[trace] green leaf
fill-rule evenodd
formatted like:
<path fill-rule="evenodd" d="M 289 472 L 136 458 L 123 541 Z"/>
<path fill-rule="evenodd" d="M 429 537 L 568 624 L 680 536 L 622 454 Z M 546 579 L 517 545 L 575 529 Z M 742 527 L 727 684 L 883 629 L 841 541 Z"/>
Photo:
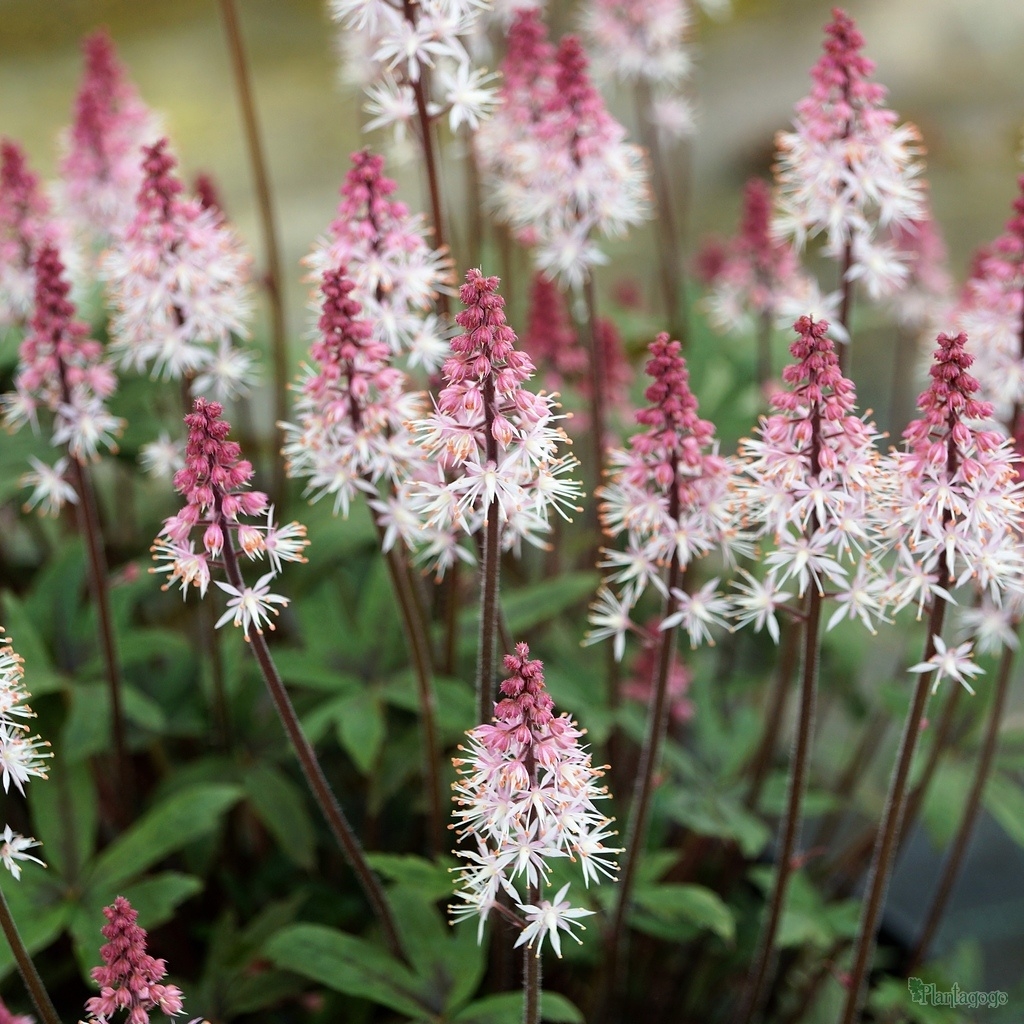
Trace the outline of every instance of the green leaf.
<path fill-rule="evenodd" d="M 345 705 L 337 720 L 339 741 L 363 774 L 368 774 L 375 763 L 385 736 L 386 727 L 384 715 L 380 700 L 371 692 L 365 691 L 346 699 Z"/>
<path fill-rule="evenodd" d="M 1012 840 L 1019 846 L 1024 848 L 1024 791 L 1019 784 L 999 775 L 992 775 L 986 787 L 984 797 L 985 806 Z"/>
<path fill-rule="evenodd" d="M 122 689 L 124 712 L 128 720 L 145 729 L 157 734 L 163 734 L 167 725 L 167 719 L 161 706 L 154 700 L 131 685 L 125 685 Z"/>
<path fill-rule="evenodd" d="M 30 954 L 34 954 L 46 948 L 56 940 L 64 930 L 73 910 L 72 904 L 61 900 L 60 895 L 42 867 L 28 862 L 23 868 L 21 879 L 17 882 L 4 871 L 0 880 L 9 909 L 24 943 Z M 0 941 L 0 980 L 16 966 L 9 944 Z"/>
<path fill-rule="evenodd" d="M 124 887 L 120 892 L 132 905 L 139 915 L 138 923 L 143 928 L 151 930 L 171 920 L 178 905 L 203 890 L 203 881 L 198 877 L 178 872 L 168 871 L 146 878 Z"/>
<path fill-rule="evenodd" d="M 666 812 L 676 821 L 686 826 L 699 835 L 713 836 L 735 841 L 746 857 L 755 857 L 767 844 L 771 835 L 764 823 L 748 811 L 733 796 L 717 793 L 710 787 L 702 789 L 690 788 L 676 791 L 666 802 Z"/>
<path fill-rule="evenodd" d="M 27 793 L 32 814 L 34 835 L 43 843 L 45 859 L 52 870 L 60 875 L 70 884 L 77 883 L 84 867 L 92 857 L 95 848 L 98 813 L 94 786 L 88 766 L 80 762 L 76 764 L 62 757 L 53 760 L 49 769 L 49 779 L 45 785 L 33 785 Z"/>
<path fill-rule="evenodd" d="M 315 832 L 308 812 L 306 795 L 280 770 L 268 764 L 254 766 L 245 772 L 243 782 L 249 800 L 260 819 L 277 841 L 283 852 L 300 867 L 311 870 L 315 863 Z"/>
<path fill-rule="evenodd" d="M 940 762 L 933 783 L 928 789 L 922 811 L 922 818 L 934 845 L 939 849 L 944 849 L 951 840 L 961 820 L 968 793 L 972 784 L 975 770 L 973 763 L 969 765 L 948 759 L 944 762 Z"/>
<path fill-rule="evenodd" d="M 523 1014 L 523 994 L 516 992 L 510 992 L 490 996 L 472 1003 L 452 1019 L 453 1024 L 519 1024 Z M 584 1024 L 584 1016 L 567 998 L 557 993 L 545 991 L 541 992 L 541 1014 L 542 1020 L 560 1024 Z"/>
<path fill-rule="evenodd" d="M 111 741 L 110 699 L 107 683 L 76 683 L 70 689 L 70 708 L 64 723 L 61 747 L 61 756 L 71 763 L 83 760 L 91 755 L 103 752 L 109 749 Z"/>
<path fill-rule="evenodd" d="M 109 902 L 123 884 L 162 859 L 215 829 L 225 811 L 240 799 L 242 791 L 238 786 L 207 783 L 179 790 L 147 812 L 98 857 L 89 885 L 90 891 L 102 893 L 103 902 Z"/>
<path fill-rule="evenodd" d="M 318 656 L 307 651 L 285 648 L 274 651 L 274 660 L 284 682 L 288 685 L 300 685 L 327 692 L 344 693 L 359 688 L 361 684 L 357 677 L 323 664 Z"/>
<path fill-rule="evenodd" d="M 264 954 L 280 967 L 293 971 L 338 991 L 374 1002 L 417 1019 L 430 1012 L 419 991 L 420 981 L 399 961 L 366 941 L 325 926 L 310 924 L 298 924 L 279 931 L 264 947 Z"/>
<path fill-rule="evenodd" d="M 717 894 L 703 886 L 687 884 L 667 884 L 663 885 L 638 887 L 635 898 L 637 908 L 667 924 L 681 923 L 712 931 L 726 942 L 732 942 L 735 936 L 735 922 L 732 912 Z"/>
<path fill-rule="evenodd" d="M 510 632 L 515 640 L 534 627 L 553 619 L 574 605 L 592 597 L 601 579 L 596 572 L 572 572 L 502 595 L 502 610 Z M 469 649 L 476 643 L 476 632 L 479 616 L 478 610 L 474 615 L 465 615 L 463 625 L 464 648 Z"/>
<path fill-rule="evenodd" d="M 436 863 L 414 855 L 379 853 L 367 853 L 367 859 L 371 867 L 387 880 L 410 886 L 432 901 L 437 901 L 450 897 L 453 890 L 452 876 L 449 870 L 456 863 L 453 858 L 447 857 L 440 862 Z"/>
<path fill-rule="evenodd" d="M 26 608 L 13 593 L 5 592 L 3 596 L 3 624 L 14 651 L 24 659 L 26 689 L 35 697 L 62 689 L 62 681 L 52 664 L 43 639 L 36 630 Z"/>

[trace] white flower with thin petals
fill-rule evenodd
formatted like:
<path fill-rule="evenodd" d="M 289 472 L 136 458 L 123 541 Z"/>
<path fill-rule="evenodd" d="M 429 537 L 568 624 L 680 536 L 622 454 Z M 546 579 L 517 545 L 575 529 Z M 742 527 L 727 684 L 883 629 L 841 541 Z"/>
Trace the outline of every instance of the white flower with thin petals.
<path fill-rule="evenodd" d="M 33 456 L 29 456 L 29 462 L 32 467 L 31 471 L 22 475 L 19 482 L 22 487 L 32 487 L 33 491 L 23 507 L 26 512 L 40 505 L 40 513 L 52 516 L 58 515 L 66 503 L 77 504 L 78 495 L 71 483 L 65 477 L 70 461 L 66 456 L 58 460 L 53 466 L 49 466 Z"/>
<path fill-rule="evenodd" d="M 638 630 L 629 615 L 630 604 L 625 600 L 618 599 L 612 591 L 606 587 L 602 587 L 598 592 L 596 601 L 592 604 L 588 621 L 592 627 L 583 641 L 583 645 L 591 645 L 609 637 L 614 638 L 613 650 L 616 661 L 621 661 L 625 651 L 625 639 L 628 632 Z"/>
<path fill-rule="evenodd" d="M 929 659 L 911 667 L 907 670 L 912 673 L 935 673 L 931 692 L 936 693 L 942 679 L 949 678 L 958 682 L 972 695 L 976 694 L 966 678 L 982 675 L 984 671 L 971 658 L 973 643 L 967 642 L 949 648 L 939 635 L 933 636 L 934 652 Z"/>
<path fill-rule="evenodd" d="M 713 646 L 715 642 L 710 632 L 712 625 L 730 629 L 726 616 L 731 612 L 730 600 L 718 595 L 719 578 L 714 578 L 692 595 L 680 589 L 672 589 L 671 594 L 678 609 L 662 621 L 659 629 L 665 630 L 679 626 L 685 628 L 693 649 L 705 642 Z"/>
<path fill-rule="evenodd" d="M 228 609 L 216 623 L 214 627 L 219 628 L 230 621 L 243 629 L 243 636 L 246 641 L 250 640 L 250 628 L 254 628 L 257 634 L 262 635 L 263 631 L 260 625 L 265 624 L 272 630 L 276 628 L 269 615 L 279 615 L 279 609 L 276 605 L 285 606 L 289 603 L 288 599 L 270 592 L 269 584 L 276 576 L 272 571 L 259 578 L 254 586 L 245 586 L 240 590 L 233 586 L 219 581 L 214 581 L 218 587 L 230 595 L 227 605 Z"/>
<path fill-rule="evenodd" d="M 8 824 L 0 835 L 0 861 L 10 872 L 15 880 L 19 880 L 22 868 L 17 861 L 32 861 L 42 866 L 46 867 L 45 862 L 25 851 L 41 846 L 37 840 L 23 836 L 13 831 Z"/>
<path fill-rule="evenodd" d="M 585 930 L 585 926 L 579 923 L 580 918 L 593 915 L 594 911 L 583 908 L 573 908 L 565 898 L 570 886 L 568 882 L 558 892 L 552 901 L 544 900 L 537 904 L 518 904 L 519 908 L 525 915 L 528 923 L 515 943 L 516 947 L 526 944 L 535 952 L 535 956 L 540 957 L 544 939 L 548 939 L 557 956 L 561 959 L 560 931 L 564 931 L 578 943 L 582 945 L 582 940 L 573 932 L 572 927 Z"/>
<path fill-rule="evenodd" d="M 778 590 L 774 576 L 764 581 L 760 581 L 742 568 L 740 572 L 747 582 L 733 581 L 732 585 L 740 594 L 732 596 L 733 615 L 737 628 L 752 623 L 756 633 L 766 628 L 776 645 L 780 638 L 780 628 L 775 613 L 776 609 L 792 597 L 791 593 Z"/>

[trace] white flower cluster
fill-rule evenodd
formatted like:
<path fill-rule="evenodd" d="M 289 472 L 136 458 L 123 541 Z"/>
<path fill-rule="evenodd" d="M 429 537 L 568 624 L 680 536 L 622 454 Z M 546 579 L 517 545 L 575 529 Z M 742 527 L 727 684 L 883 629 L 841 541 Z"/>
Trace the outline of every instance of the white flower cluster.
<path fill-rule="evenodd" d="M 502 890 L 523 913 L 522 930 L 516 945 L 527 944 L 539 957 L 545 937 L 561 957 L 560 930 L 579 940 L 571 929 L 592 910 L 572 907 L 565 898 L 570 885 L 563 886 L 552 901 L 539 899 L 541 887 L 550 884 L 548 860 L 568 858 L 578 863 L 586 886 L 615 876 L 617 848 L 605 845 L 617 834 L 609 829 L 613 821 L 598 810 L 595 801 L 608 798 L 607 789 L 597 783 L 604 773 L 592 766 L 590 753 L 580 744 L 581 732 L 567 715 L 553 716 L 551 696 L 545 691 L 541 662 L 529 659 L 529 646 L 520 643 L 504 663 L 511 677 L 502 684 L 503 699 L 495 707 L 495 721 L 470 730 L 464 756 L 453 760 L 461 778 L 453 785 L 458 835 L 474 844 L 455 852 L 464 862 L 458 869 L 457 903 L 450 909 L 454 920 L 479 918 L 478 940 Z"/>
<path fill-rule="evenodd" d="M 396 0 L 329 0 L 330 16 L 345 29 L 340 49 L 348 67 L 365 88 L 367 100 L 364 110 L 372 116 L 365 129 L 391 127 L 397 142 L 403 142 L 407 131 L 420 114 L 415 90 L 422 89 L 426 113 L 432 117 L 447 115 L 452 132 L 464 124 L 475 130 L 496 105 L 495 75 L 474 66 L 464 40 L 474 32 L 481 12 L 489 7 L 489 0 L 421 0 L 413 5 Z"/>
<path fill-rule="evenodd" d="M 13 651 L 9 637 L 0 636 L 0 763 L 4 792 L 8 792 L 12 783 L 20 793 L 24 795 L 24 786 L 32 778 L 46 778 L 45 761 L 53 755 L 47 750 L 49 744 L 37 735 L 31 736 L 27 720 L 36 716 L 25 702 L 29 696 L 23 684 L 24 669 L 22 659 Z M 44 863 L 27 851 L 39 845 L 37 841 L 14 832 L 8 824 L 0 835 L 0 860 L 16 879 L 20 878 L 21 868 L 18 862 L 29 860 L 39 864 Z"/>

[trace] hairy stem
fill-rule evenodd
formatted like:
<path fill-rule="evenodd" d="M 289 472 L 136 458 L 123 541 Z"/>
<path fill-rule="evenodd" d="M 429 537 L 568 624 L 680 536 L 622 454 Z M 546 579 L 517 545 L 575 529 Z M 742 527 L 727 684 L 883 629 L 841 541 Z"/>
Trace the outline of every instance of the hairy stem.
<path fill-rule="evenodd" d="M 426 627 L 410 575 L 408 562 L 400 551 L 393 547 L 385 555 L 385 560 L 394 593 L 399 604 L 403 625 L 416 679 L 420 713 L 424 778 L 427 800 L 427 828 L 429 848 L 432 856 L 437 857 L 443 849 L 443 819 L 439 765 L 440 752 L 436 722 L 436 699 L 434 694 L 429 641 Z M 382 545 L 385 533 L 385 529 L 376 512 L 370 510 Z"/>
<path fill-rule="evenodd" d="M 296 712 L 271 656 L 266 640 L 262 633 L 254 632 L 251 638 L 251 646 L 273 702 L 310 788 L 337 842 L 376 914 L 390 952 L 400 959 L 404 959 L 392 911 L 383 887 L 367 861 L 361 845 L 345 816 L 324 774 L 314 749 L 303 731 Z M 223 518 L 220 494 L 215 497 L 215 522 L 222 527 L 224 564 L 229 581 L 240 593 L 245 586 L 233 545 L 230 528 Z"/>
<path fill-rule="evenodd" d="M 763 922 L 754 960 L 748 975 L 737 1021 L 746 1024 L 759 1009 L 764 999 L 769 969 L 774 960 L 775 939 L 783 912 L 788 885 L 794 869 L 793 862 L 800 833 L 803 799 L 806 791 L 817 689 L 819 662 L 819 637 L 822 597 L 812 582 L 807 601 L 807 612 L 804 627 L 803 664 L 798 722 L 791 761 L 785 814 L 780 825 L 780 836 L 776 858 L 776 870 L 766 915 Z"/>
<path fill-rule="evenodd" d="M 852 247 L 853 248 L 852 238 L 847 240 L 844 248 L 840 272 L 841 302 L 838 317 L 838 322 L 846 331 L 849 336 L 850 319 L 852 308 L 854 285 L 847 277 L 853 261 Z M 850 352 L 852 341 L 852 336 L 848 342 L 837 346 L 840 372 L 845 376 L 849 376 Z"/>
<path fill-rule="evenodd" d="M 421 68 L 420 75 L 416 81 L 411 83 L 415 100 L 420 131 L 436 245 L 436 249 L 445 249 L 447 238 L 442 203 L 436 144 L 432 120 L 428 111 L 427 96 L 424 79 L 425 69 Z M 414 26 L 417 22 L 417 3 L 413 0 L 403 0 L 403 15 Z M 449 312 L 449 297 L 443 292 L 438 296 L 438 306 L 447 319 Z"/>
<path fill-rule="evenodd" d="M 598 337 L 596 296 L 593 278 L 588 273 L 583 285 L 586 313 L 582 328 L 589 353 L 590 397 L 591 427 L 594 456 L 594 469 L 595 479 L 600 480 L 604 460 L 606 424 L 606 414 L 605 395 L 607 375 L 604 349 Z"/>
<path fill-rule="evenodd" d="M 626 854 L 618 885 L 613 913 L 605 938 L 605 959 L 603 984 L 613 993 L 617 993 L 619 977 L 625 956 L 628 932 L 626 921 L 632 898 L 638 866 L 645 840 L 654 785 L 654 776 L 660 761 L 661 748 L 667 727 L 668 715 L 668 684 L 675 647 L 675 628 L 663 630 L 647 715 L 646 732 L 640 756 L 624 844 Z M 677 601 L 674 595 L 682 580 L 682 568 L 677 549 L 673 554 L 668 574 L 663 620 L 675 613 Z M 680 514 L 680 500 L 677 476 L 678 456 L 672 459 L 673 470 L 668 513 L 671 520 L 677 522 Z"/>
<path fill-rule="evenodd" d="M 476 698 L 477 723 L 485 723 L 491 719 L 495 695 L 495 643 L 498 630 L 499 608 L 498 602 L 500 567 L 500 530 L 498 502 L 495 496 L 487 508 L 483 551 Z M 487 464 L 496 466 L 498 461 L 497 442 L 493 435 L 493 427 L 496 411 L 496 393 L 494 376 L 492 372 L 486 378 L 483 389 L 483 400 L 485 420 L 485 439 Z"/>
<path fill-rule="evenodd" d="M 746 807 L 751 810 L 756 809 L 771 766 L 773 755 L 780 730 L 790 684 L 796 668 L 801 630 L 799 622 L 791 621 L 784 624 L 784 634 L 772 689 L 769 695 L 764 721 L 764 730 L 749 766 L 750 785 L 744 801 Z"/>
<path fill-rule="evenodd" d="M 538 951 L 533 950 L 530 945 L 525 945 L 523 951 L 523 978 L 524 1000 L 523 1024 L 540 1024 L 541 970 L 541 959 Z M 529 898 L 531 903 L 536 906 L 539 901 L 539 889 L 535 886 L 531 886 Z"/>
<path fill-rule="evenodd" d="M 0 887 L 0 924 L 37 1012 L 43 1024 L 61 1024 L 60 1019 L 16 926 L 3 892 Z"/>
<path fill-rule="evenodd" d="M 955 838 L 947 855 L 940 880 L 921 934 L 910 955 L 903 971 L 909 976 L 922 963 L 934 938 L 963 865 L 963 861 L 981 808 L 984 791 L 992 769 L 1013 666 L 1015 650 L 1006 645 L 1001 657 L 994 695 L 980 757 Z"/>
<path fill-rule="evenodd" d="M 257 117 L 247 58 L 236 6 L 235 0 L 219 0 L 242 117 L 249 158 L 255 186 L 258 212 L 265 253 L 266 269 L 264 280 L 270 308 L 273 377 L 272 381 L 277 451 L 283 446 L 283 434 L 280 424 L 288 418 L 287 390 L 288 370 L 287 341 L 280 253 L 264 149 Z M 286 483 L 282 461 L 276 452 L 272 460 L 271 491 L 274 502 L 280 505 L 285 494 Z"/>
<path fill-rule="evenodd" d="M 920 673 L 906 720 L 869 871 L 867 886 L 841 1024 L 854 1024 L 860 1013 L 865 997 L 865 982 L 875 948 L 875 934 L 884 904 L 896 848 L 902 826 L 906 800 L 906 791 L 913 759 L 919 741 L 922 720 L 927 706 L 933 673 Z M 941 634 L 947 601 L 936 595 L 929 619 L 928 634 L 923 661 L 927 661 L 935 654 L 935 637 Z"/>
<path fill-rule="evenodd" d="M 670 335 L 679 339 L 685 351 L 688 346 L 688 327 L 684 310 L 680 310 L 680 298 L 683 288 L 683 274 L 669 180 L 658 134 L 650 119 L 652 98 L 648 81 L 641 74 L 636 83 L 637 118 L 641 143 L 649 153 L 657 211 L 655 219 L 655 231 L 658 242 L 661 283 Z"/>

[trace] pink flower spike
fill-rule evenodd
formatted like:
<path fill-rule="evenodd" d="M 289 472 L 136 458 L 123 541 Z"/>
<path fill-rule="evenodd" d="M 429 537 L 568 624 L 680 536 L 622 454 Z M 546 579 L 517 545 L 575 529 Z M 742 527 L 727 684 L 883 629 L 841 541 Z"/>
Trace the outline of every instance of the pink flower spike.
<path fill-rule="evenodd" d="M 175 985 L 161 983 L 166 974 L 165 961 L 152 958 L 146 951 L 147 932 L 136 924 L 138 915 L 127 899 L 119 895 L 112 905 L 103 909 L 108 922 L 101 930 L 107 941 L 100 951 L 104 966 L 94 968 L 90 974 L 100 987 L 100 995 L 87 999 L 86 1008 L 90 1024 L 104 1024 L 120 1010 L 126 1010 L 126 1024 L 148 1024 L 151 1012 L 158 1009 L 166 1016 L 174 1016 L 182 1011 L 182 991 Z"/>
<path fill-rule="evenodd" d="M 163 590 L 179 581 L 184 595 L 190 585 L 197 587 L 203 597 L 211 580 L 210 559 L 235 557 L 241 552 L 254 559 L 269 550 L 268 537 L 274 546 L 270 556 L 272 571 L 261 578 L 254 587 L 240 589 L 216 581 L 218 586 L 234 596 L 218 626 L 234 617 L 235 623 L 242 626 L 248 639 L 249 625 L 259 628 L 273 604 L 286 604 L 286 599 L 270 594 L 268 584 L 281 568 L 281 561 L 305 561 L 300 552 L 308 545 L 304 528 L 299 522 L 276 528 L 269 514 L 265 526 L 245 522 L 246 518 L 264 514 L 269 501 L 264 493 L 247 489 L 253 473 L 252 465 L 242 458 L 238 443 L 228 440 L 230 425 L 222 419 L 222 405 L 199 397 L 185 421 L 189 433 L 184 466 L 174 477 L 174 486 L 187 502 L 177 514 L 167 519 L 151 549 L 158 565 L 149 571 L 168 574 Z M 201 530 L 201 550 L 197 552 L 192 534 Z"/>
<path fill-rule="evenodd" d="M 131 219 L 136 195 L 143 176 L 140 154 L 141 146 L 154 142 L 159 131 L 156 119 L 139 97 L 117 57 L 112 40 L 103 30 L 86 37 L 83 43 L 85 70 L 75 104 L 74 121 L 63 141 L 61 210 L 91 252 L 97 253 L 121 235 Z"/>
<path fill-rule="evenodd" d="M 34 288 L 33 263 L 42 244 L 53 237 L 55 229 L 49 222 L 50 210 L 49 203 L 40 188 L 38 176 L 29 170 L 25 153 L 17 143 L 5 138 L 0 143 L 0 326 L 26 324 L 31 311 Z"/>
<path fill-rule="evenodd" d="M 36 1024 L 36 1020 L 34 1016 L 27 1014 L 23 1015 L 19 1014 L 14 1014 L 0 999 L 0 1024 Z"/>
<path fill-rule="evenodd" d="M 568 930 L 567 923 L 592 912 L 571 907 L 565 899 L 567 884 L 552 903 L 529 904 L 519 889 L 536 887 L 549 873 L 548 861 L 553 858 L 579 860 L 586 884 L 615 877 L 617 848 L 604 846 L 616 834 L 608 830 L 611 820 L 598 812 L 594 801 L 608 797 L 606 789 L 596 783 L 604 772 L 592 766 L 590 756 L 580 742 L 582 733 L 567 715 L 554 716 L 552 699 L 546 690 L 541 662 L 530 658 L 528 645 L 520 643 L 504 661 L 507 677 L 500 687 L 502 698 L 495 706 L 493 723 L 481 725 L 467 733 L 469 745 L 454 762 L 460 777 L 453 788 L 458 836 L 473 838 L 477 849 L 459 849 L 457 903 L 450 909 L 455 920 L 478 917 L 482 925 L 501 890 L 509 894 L 526 917 L 519 945 L 528 942 L 538 956 L 545 936 L 560 956 L 559 929 Z"/>
<path fill-rule="evenodd" d="M 249 288 L 250 259 L 220 210 L 204 208 L 198 199 L 186 197 L 166 137 L 143 149 L 142 174 L 134 215 L 123 235 L 104 258 L 102 269 L 114 310 L 111 351 L 117 355 L 121 367 L 150 372 L 157 377 L 188 380 L 193 394 L 211 393 L 223 400 L 244 393 L 254 381 L 253 356 L 233 344 L 233 336 L 244 336 L 251 311 Z"/>
<path fill-rule="evenodd" d="M 427 241 L 431 231 L 422 216 L 411 214 L 405 204 L 393 198 L 398 184 L 384 174 L 384 159 L 366 149 L 352 154 L 352 165 L 341 188 L 341 201 L 327 237 L 318 241 L 312 253 L 303 261 L 312 269 L 311 279 L 319 285 L 325 276 L 341 269 L 352 284 L 350 297 L 358 303 L 365 321 L 372 326 L 374 339 L 385 344 L 395 356 L 407 352 L 409 369 L 420 366 L 429 371 L 437 370 L 447 353 L 444 326 L 433 312 L 439 293 L 448 293 L 453 282 L 452 263 L 446 252 L 432 248 Z"/>
<path fill-rule="evenodd" d="M 115 437 L 123 427 L 123 421 L 107 413 L 104 402 L 116 389 L 116 377 L 104 361 L 102 345 L 88 337 L 88 326 L 75 318 L 75 307 L 69 299 L 70 285 L 66 279 L 65 268 L 54 246 L 47 240 L 35 259 L 35 308 L 30 331 L 22 341 L 19 351 L 19 367 L 15 377 L 16 393 L 4 395 L 2 399 L 5 424 L 13 430 L 35 419 L 38 408 L 48 408 L 54 415 L 52 442 L 55 446 L 66 446 L 71 456 L 81 462 L 98 457 L 100 444 L 116 452 Z"/>
<path fill-rule="evenodd" d="M 922 220 L 926 215 L 919 132 L 911 124 L 897 125 L 897 114 L 884 107 L 885 88 L 869 80 L 875 65 L 860 53 L 865 42 L 851 18 L 837 7 L 826 30 L 825 52 L 812 70 L 811 94 L 797 104 L 794 131 L 778 133 L 776 175 L 779 191 L 776 230 L 802 248 L 807 240 L 824 233 L 827 254 L 836 260 L 843 258 L 846 245 L 853 245 L 849 279 L 869 275 L 876 295 L 897 293 L 908 281 L 907 260 L 876 237 L 878 230 Z"/>

